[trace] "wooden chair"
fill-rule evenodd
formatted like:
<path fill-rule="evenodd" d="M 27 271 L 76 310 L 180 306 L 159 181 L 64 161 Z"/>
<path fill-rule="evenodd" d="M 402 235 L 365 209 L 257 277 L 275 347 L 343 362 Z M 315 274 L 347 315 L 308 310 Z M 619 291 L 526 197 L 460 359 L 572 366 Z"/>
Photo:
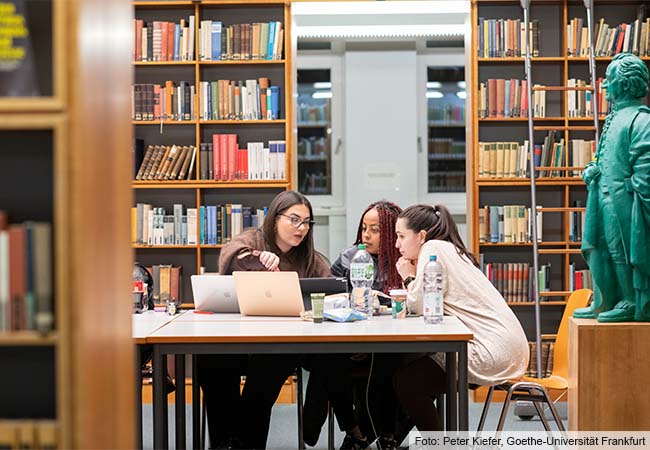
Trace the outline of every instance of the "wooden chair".
<path fill-rule="evenodd" d="M 507 392 L 503 405 L 496 431 L 501 431 L 504 426 L 510 402 L 514 400 L 520 400 L 532 402 L 546 430 L 550 432 L 550 427 L 544 413 L 543 407 L 539 403 L 545 403 L 549 406 L 559 431 L 565 431 L 556 409 L 548 394 L 547 389 L 563 391 L 558 399 L 565 395 L 568 389 L 568 319 L 572 316 L 575 309 L 587 306 L 593 292 L 588 289 L 573 291 L 568 300 L 558 330 L 554 348 L 553 367 L 551 375 L 543 378 L 522 377 L 516 380 L 510 380 L 502 384 L 490 387 L 484 405 L 477 430 L 479 434 L 483 429 L 494 389 L 502 390 Z"/>

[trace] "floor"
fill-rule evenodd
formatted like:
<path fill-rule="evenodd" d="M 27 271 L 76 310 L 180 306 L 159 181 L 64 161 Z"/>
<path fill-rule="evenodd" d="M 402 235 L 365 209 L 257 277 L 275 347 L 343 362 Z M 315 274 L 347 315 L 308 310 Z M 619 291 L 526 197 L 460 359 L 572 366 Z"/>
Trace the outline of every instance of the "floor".
<path fill-rule="evenodd" d="M 271 420 L 271 429 L 268 441 L 268 449 L 280 450 L 297 449 L 297 417 L 295 404 L 279 404 L 274 407 Z M 538 417 L 525 421 L 514 415 L 514 404 L 509 411 L 505 429 L 517 431 L 543 431 L 542 425 Z M 145 404 L 143 408 L 144 449 L 153 449 L 152 428 L 152 411 L 151 404 Z M 470 402 L 470 430 L 476 430 L 483 404 Z M 490 409 L 485 429 L 493 429 L 496 425 L 500 411 L 500 404 L 494 403 Z M 327 449 L 326 425 L 322 432 L 318 444 L 312 448 L 322 450 Z M 565 427 L 567 427 L 567 413 L 566 402 L 558 403 L 557 409 L 564 422 Z M 174 406 L 169 404 L 169 420 L 170 428 L 173 429 L 174 419 Z M 340 446 L 343 436 L 337 429 L 336 438 L 336 449 Z M 189 431 L 191 422 L 191 409 L 188 404 L 186 414 Z M 187 448 L 191 448 L 191 433 L 188 431 L 188 441 Z M 170 448 L 174 448 L 174 441 L 170 438 Z M 550 418 L 550 413 L 546 416 Z"/>

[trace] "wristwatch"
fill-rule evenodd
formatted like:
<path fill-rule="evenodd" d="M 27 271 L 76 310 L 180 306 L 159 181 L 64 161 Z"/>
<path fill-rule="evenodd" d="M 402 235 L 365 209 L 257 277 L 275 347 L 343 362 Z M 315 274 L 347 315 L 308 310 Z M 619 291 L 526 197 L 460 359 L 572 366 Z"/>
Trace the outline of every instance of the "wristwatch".
<path fill-rule="evenodd" d="M 408 285 L 415 280 L 415 277 L 411 276 L 408 276 L 403 282 L 405 288 L 408 288 Z"/>

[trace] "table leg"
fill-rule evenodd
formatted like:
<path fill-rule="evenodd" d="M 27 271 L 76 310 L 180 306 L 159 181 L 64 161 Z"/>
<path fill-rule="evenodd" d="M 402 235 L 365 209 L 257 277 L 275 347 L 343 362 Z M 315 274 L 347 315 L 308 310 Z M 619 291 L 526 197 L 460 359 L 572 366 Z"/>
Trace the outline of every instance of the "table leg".
<path fill-rule="evenodd" d="M 456 352 L 446 352 L 446 377 L 447 381 L 446 410 L 446 419 L 445 423 L 447 431 L 458 431 L 457 408 L 458 404 L 457 403 L 457 384 L 457 369 Z"/>
<path fill-rule="evenodd" d="M 459 394 L 458 399 L 459 405 L 458 409 L 459 419 L 459 431 L 468 431 L 468 426 L 469 417 L 468 408 L 468 369 L 467 348 L 467 344 L 463 343 L 458 354 L 458 390 Z"/>
<path fill-rule="evenodd" d="M 197 355 L 191 355 L 192 367 L 192 436 L 193 448 L 196 449 L 202 448 L 201 435 L 201 420 L 200 407 L 201 409 L 200 389 L 198 381 Z"/>
<path fill-rule="evenodd" d="M 167 418 L 167 400 L 165 392 L 165 379 L 164 379 L 166 359 L 157 345 L 154 345 L 154 351 L 152 361 L 153 377 L 152 375 L 153 389 L 153 403 L 154 435 L 154 449 L 168 449 Z"/>
<path fill-rule="evenodd" d="M 184 450 L 186 447 L 186 415 L 185 392 L 185 354 L 175 354 L 175 383 L 176 387 L 175 396 L 175 407 L 176 425 L 175 429 L 176 439 L 176 450 Z"/>
<path fill-rule="evenodd" d="M 141 347 L 136 344 L 135 353 L 135 358 L 136 378 L 135 376 L 136 390 L 136 448 L 139 450 L 143 448 L 143 440 L 142 429 L 143 425 L 142 402 L 142 381 L 141 358 Z"/>

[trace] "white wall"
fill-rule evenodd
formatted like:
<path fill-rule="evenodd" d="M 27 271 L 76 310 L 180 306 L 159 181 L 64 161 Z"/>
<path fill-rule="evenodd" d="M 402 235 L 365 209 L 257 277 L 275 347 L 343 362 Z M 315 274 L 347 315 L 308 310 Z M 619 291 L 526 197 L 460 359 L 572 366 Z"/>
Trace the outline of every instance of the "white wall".
<path fill-rule="evenodd" d="M 353 241 L 361 213 L 369 203 L 385 198 L 404 207 L 417 202 L 417 150 L 416 51 L 347 51 L 344 56 L 345 88 L 345 154 L 346 180 L 345 201 L 348 245 Z"/>

